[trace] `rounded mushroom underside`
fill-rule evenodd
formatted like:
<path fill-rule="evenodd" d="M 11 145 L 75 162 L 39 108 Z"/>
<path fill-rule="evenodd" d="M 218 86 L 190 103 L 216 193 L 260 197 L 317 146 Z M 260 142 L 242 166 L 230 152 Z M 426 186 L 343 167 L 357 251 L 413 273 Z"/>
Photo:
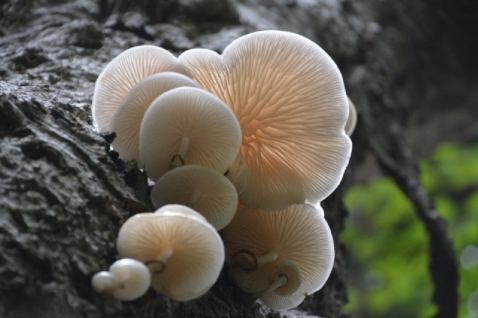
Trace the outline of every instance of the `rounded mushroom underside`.
<path fill-rule="evenodd" d="M 210 93 L 197 88 L 181 87 L 169 91 L 163 94 L 154 101 L 148 109 L 141 124 L 140 135 L 140 152 L 141 160 L 150 178 L 154 180 L 158 179 L 177 164 L 182 165 L 196 164 L 208 167 L 221 173 L 225 172 L 234 161 L 239 151 L 241 139 L 241 130 L 236 118 L 229 108 L 219 99 Z"/>
<path fill-rule="evenodd" d="M 146 263 L 156 259 L 161 253 L 163 249 L 171 249 L 172 252 L 165 263 L 165 269 L 161 273 L 153 275 L 152 279 L 154 288 L 167 296 L 172 295 L 177 296 L 201 290 L 211 286 L 217 279 L 222 268 L 224 260 L 224 247 L 222 241 L 214 228 L 195 216 L 173 212 L 165 212 L 160 214 L 146 213 L 138 214 L 129 219 L 122 227 L 118 236 L 117 245 L 118 253 L 124 257 L 130 257 Z M 193 290 L 191 286 L 196 286 Z"/>
<path fill-rule="evenodd" d="M 138 82 L 153 74 L 163 72 L 174 72 L 190 76 L 189 70 L 181 64 L 174 55 L 159 47 L 148 45 L 144 45 L 131 48 L 123 52 L 111 61 L 107 65 L 99 76 L 96 82 L 92 105 L 93 123 L 96 129 L 100 132 L 108 131 L 112 117 L 126 95 Z"/>
<path fill-rule="evenodd" d="M 330 229 L 321 212 L 308 205 L 301 204 L 292 206 L 282 211 L 270 212 L 243 209 L 238 211 L 233 221 L 223 230 L 222 234 L 228 254 L 228 263 L 231 256 L 242 250 L 248 250 L 258 257 L 272 253 L 277 253 L 277 257 L 271 262 L 260 267 L 255 271 L 247 272 L 236 266 L 231 266 L 231 273 L 237 285 L 245 291 L 253 294 L 267 289 L 270 283 L 269 278 L 277 265 L 284 261 L 294 262 L 298 267 L 302 276 L 303 282 L 298 292 L 310 294 L 320 289 L 326 281 L 332 269 L 334 258 L 334 250 L 333 241 Z"/>
<path fill-rule="evenodd" d="M 111 293 L 114 297 L 124 301 L 130 301 L 138 298 L 144 295 L 151 285 L 151 274 L 146 266 L 142 263 L 133 259 L 121 259 L 111 265 L 109 271 L 115 281 L 116 285 Z"/>
<path fill-rule="evenodd" d="M 200 213 L 191 208 L 184 205 L 176 204 L 168 204 L 157 209 L 154 213 L 155 214 L 159 214 L 168 213 L 166 214 L 175 213 L 180 213 L 194 217 L 198 218 L 201 221 L 209 225 L 209 224 L 204 216 Z"/>
<path fill-rule="evenodd" d="M 116 137 L 112 144 L 115 151 L 117 151 L 124 160 L 130 160 L 135 159 L 140 167 L 142 166 L 140 161 L 139 148 L 139 136 L 141 123 L 145 113 L 148 108 L 155 99 L 162 94 L 172 89 L 185 86 L 199 88 L 199 85 L 187 76 L 178 73 L 170 72 L 164 72 L 156 74 L 150 75 L 138 83 L 128 92 L 115 112 L 110 124 L 110 132 L 116 132 Z"/>
<path fill-rule="evenodd" d="M 232 221 L 237 209 L 238 201 L 238 196 L 235 188 L 231 182 L 223 175 L 211 169 L 196 165 L 190 165 L 176 168 L 164 174 L 156 183 L 151 192 L 151 199 L 155 208 L 169 204 L 180 204 L 188 206 L 200 213 L 219 231 Z"/>
<path fill-rule="evenodd" d="M 227 47 L 222 55 L 205 49 L 188 50 L 178 58 L 190 71 L 193 78 L 205 89 L 217 95 L 232 109 L 239 121 L 243 134 L 241 149 L 242 162 L 230 170 L 228 176 L 239 190 L 241 202 L 249 207 L 270 210 L 282 209 L 293 203 L 303 203 L 306 199 L 312 202 L 318 202 L 325 198 L 338 186 L 350 156 L 352 142 L 343 131 L 348 114 L 348 103 L 341 74 L 334 62 L 319 46 L 303 37 L 292 33 L 277 31 L 263 31 L 247 35 L 236 40 Z"/>

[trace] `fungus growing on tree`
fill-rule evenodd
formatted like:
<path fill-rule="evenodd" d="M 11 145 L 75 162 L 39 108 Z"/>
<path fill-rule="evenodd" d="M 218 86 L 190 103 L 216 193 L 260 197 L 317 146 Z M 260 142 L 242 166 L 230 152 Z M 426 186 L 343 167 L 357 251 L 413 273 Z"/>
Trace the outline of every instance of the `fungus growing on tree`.
<path fill-rule="evenodd" d="M 329 195 L 339 184 L 351 154 L 351 142 L 344 129 L 349 107 L 341 74 L 333 60 L 316 44 L 300 35 L 279 31 L 263 31 L 249 34 L 232 42 L 221 55 L 207 49 L 193 49 L 182 54 L 179 59 L 189 70 L 193 79 L 202 87 L 218 96 L 229 106 L 236 116 L 242 129 L 241 152 L 229 170 L 228 177 L 237 188 L 241 203 L 250 208 L 268 210 L 283 209 L 292 204 L 308 201 L 315 205 Z"/>
<path fill-rule="evenodd" d="M 196 165 L 189 165 L 171 170 L 158 179 L 151 192 L 151 199 L 156 209 L 168 204 L 178 204 L 185 205 L 200 213 L 218 230 L 220 230 L 230 223 L 236 212 L 238 202 L 238 198 L 236 190 L 232 183 L 223 175 L 211 169 Z"/>
<path fill-rule="evenodd" d="M 124 98 L 133 87 L 140 81 L 153 74 L 163 72 L 174 72 L 183 74 L 189 77 L 189 72 L 171 53 L 159 47 L 148 45 L 144 45 L 131 48 L 123 52 L 115 58 L 107 65 L 99 76 L 96 82 L 92 105 L 93 123 L 98 132 L 103 132 L 108 131 L 112 117 Z"/>
<path fill-rule="evenodd" d="M 292 308 L 300 304 L 307 295 L 315 292 L 321 288 L 329 276 L 333 265 L 334 255 L 333 239 L 328 225 L 323 216 L 323 212 L 305 204 L 291 205 L 285 210 L 274 212 L 267 212 L 260 210 L 250 210 L 243 208 L 238 211 L 235 218 L 223 231 L 223 236 L 227 252 L 227 260 L 231 267 L 231 274 L 236 284 L 245 291 L 261 298 L 271 309 L 282 310 Z"/>
<path fill-rule="evenodd" d="M 218 277 L 224 262 L 224 247 L 222 241 L 217 232 L 213 227 L 202 219 L 189 212 L 183 213 L 178 212 L 178 205 L 170 213 L 165 206 L 160 213 L 143 213 L 135 215 L 126 221 L 120 230 L 117 241 L 117 249 L 120 256 L 134 258 L 146 264 L 152 272 L 152 287 L 158 292 L 164 294 L 170 298 L 183 301 L 201 296 L 214 284 Z"/>
<path fill-rule="evenodd" d="M 148 268 L 142 263 L 136 260 L 127 258 L 119 260 L 112 264 L 108 271 L 103 271 L 94 275 L 92 279 L 92 285 L 94 290 L 99 293 L 107 293 L 118 299 L 125 301 L 130 301 L 138 298 L 145 294 L 151 284 L 151 274 Z"/>
<path fill-rule="evenodd" d="M 135 159 L 141 168 L 139 152 L 139 133 L 142 120 L 147 109 L 154 100 L 163 93 L 175 88 L 182 87 L 200 87 L 193 80 L 184 75 L 171 72 L 164 72 L 149 76 L 134 86 L 127 94 L 114 114 L 110 126 L 109 130 L 116 133 L 116 137 L 112 144 L 115 151 L 117 151 L 124 160 L 130 160 Z"/>
<path fill-rule="evenodd" d="M 185 165 L 196 164 L 208 167 L 224 174 L 234 161 L 239 151 L 241 140 L 241 130 L 236 118 L 229 108 L 218 98 L 212 94 L 201 89 L 189 87 L 180 87 L 169 91 L 163 94 L 154 101 L 145 113 L 140 130 L 140 153 L 141 161 L 149 177 L 153 180 L 157 180 L 170 169 Z"/>

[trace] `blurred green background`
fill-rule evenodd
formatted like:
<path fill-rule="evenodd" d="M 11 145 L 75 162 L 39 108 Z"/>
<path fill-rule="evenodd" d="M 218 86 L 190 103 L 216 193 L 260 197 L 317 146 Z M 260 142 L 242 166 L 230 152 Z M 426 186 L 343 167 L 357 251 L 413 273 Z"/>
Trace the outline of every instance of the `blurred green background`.
<path fill-rule="evenodd" d="M 437 311 L 431 300 L 433 287 L 428 270 L 428 236 L 411 203 L 390 178 L 381 177 L 371 181 L 366 185 L 353 187 L 348 192 L 345 200 L 350 213 L 342 238 L 347 246 L 351 257 L 348 277 L 350 286 L 350 302 L 345 309 L 355 317 L 396 317 L 405 318 L 430 317 Z M 451 143 L 441 145 L 430 158 L 420 163 L 422 185 L 433 199 L 440 214 L 448 223 L 448 231 L 453 241 L 460 270 L 460 318 L 478 318 L 478 145 L 466 146 Z"/>

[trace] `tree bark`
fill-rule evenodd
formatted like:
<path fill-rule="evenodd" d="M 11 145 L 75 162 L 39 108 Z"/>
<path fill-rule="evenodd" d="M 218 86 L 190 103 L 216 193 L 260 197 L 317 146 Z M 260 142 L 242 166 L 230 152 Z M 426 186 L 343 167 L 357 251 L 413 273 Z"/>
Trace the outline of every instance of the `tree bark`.
<path fill-rule="evenodd" d="M 434 301 L 439 307 L 438 317 L 456 317 L 458 276 L 452 246 L 446 234 L 446 227 L 434 210 L 433 203 L 420 186 L 413 151 L 423 155 L 415 141 L 423 124 L 433 132 L 426 139 L 432 145 L 445 138 L 439 127 L 445 124 L 454 125 L 455 139 L 476 140 L 478 129 L 469 129 L 456 118 L 474 121 L 478 113 L 473 110 L 476 62 L 467 48 L 472 44 L 465 35 L 475 31 L 477 18 L 458 19 L 473 11 L 475 5 L 467 2 L 454 6 L 451 1 L 389 1 L 309 0 L 219 1 L 205 0 L 160 1 L 140 0 L 133 5 L 124 0 L 72 1 L 45 0 L 40 2 L 13 0 L 0 2 L 0 152 L 0 316 L 13 318 L 22 317 L 299 317 L 298 310 L 277 314 L 259 303 L 253 303 L 228 280 L 226 266 L 218 282 L 208 294 L 196 300 L 184 303 L 172 301 L 151 291 L 137 301 L 125 303 L 93 293 L 90 283 L 93 274 L 108 267 L 116 259 L 115 240 L 121 224 L 132 214 L 152 210 L 146 176 L 131 163 L 123 163 L 110 148 L 111 135 L 100 136 L 91 129 L 90 107 L 95 81 L 105 64 L 122 51 L 134 45 L 152 44 L 164 47 L 176 54 L 194 47 L 210 48 L 219 52 L 234 39 L 249 32 L 264 29 L 281 29 L 303 34 L 323 47 L 337 62 L 343 73 L 348 92 L 358 108 L 359 124 L 353 137 L 354 149 L 351 165 L 340 188 L 324 202 L 324 209 L 335 240 L 336 258 L 332 275 L 323 289 L 307 299 L 300 308 L 309 314 L 325 317 L 347 317 L 342 310 L 347 301 L 345 249 L 339 238 L 347 213 L 341 200 L 346 188 L 364 176 L 366 158 L 374 158 L 411 199 L 430 234 L 430 270 L 436 286 Z M 459 115 L 452 116 L 453 105 L 441 102 L 436 112 L 436 103 L 447 99 L 462 101 Z"/>

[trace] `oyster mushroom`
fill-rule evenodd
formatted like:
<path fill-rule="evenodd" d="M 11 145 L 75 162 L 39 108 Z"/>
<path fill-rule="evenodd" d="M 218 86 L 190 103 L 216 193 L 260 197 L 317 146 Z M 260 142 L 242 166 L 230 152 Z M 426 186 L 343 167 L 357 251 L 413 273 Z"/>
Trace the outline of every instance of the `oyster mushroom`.
<path fill-rule="evenodd" d="M 140 157 L 146 171 L 152 180 L 156 180 L 172 168 L 184 165 L 196 164 L 208 167 L 224 174 L 233 162 L 239 151 L 241 140 L 241 130 L 236 118 L 229 108 L 218 98 L 212 94 L 201 89 L 189 87 L 180 87 L 169 91 L 163 94 L 154 101 L 145 113 L 140 130 Z"/>
<path fill-rule="evenodd" d="M 133 259 L 121 259 L 112 264 L 108 271 L 103 271 L 94 275 L 92 279 L 92 285 L 94 290 L 99 293 L 107 293 L 118 299 L 125 301 L 130 301 L 138 298 L 145 294 L 151 284 L 151 274 L 148 268 L 142 263 Z"/>
<path fill-rule="evenodd" d="M 125 97 L 114 114 L 110 126 L 109 130 L 116 133 L 116 137 L 112 144 L 115 151 L 117 151 L 124 160 L 130 160 L 135 159 L 141 168 L 139 152 L 139 135 L 141 122 L 147 109 L 156 98 L 162 94 L 174 88 L 183 87 L 200 87 L 193 80 L 184 75 L 171 72 L 161 72 L 163 73 L 154 74 L 141 81 L 132 88 Z"/>
<path fill-rule="evenodd" d="M 222 233 L 227 252 L 227 260 L 231 267 L 231 275 L 236 284 L 245 291 L 259 297 L 271 308 L 277 310 L 284 310 L 292 308 L 300 304 L 308 294 L 312 294 L 323 286 L 329 276 L 332 269 L 334 258 L 334 247 L 331 232 L 323 216 L 323 212 L 307 204 L 298 204 L 276 212 L 267 212 L 260 210 L 250 210 L 243 208 L 238 211 L 233 221 L 224 229 Z"/>
<path fill-rule="evenodd" d="M 187 51 L 178 58 L 189 70 L 193 79 L 202 87 L 221 98 L 236 115 L 242 130 L 241 150 L 228 175 L 238 191 L 241 203 L 252 209 L 275 210 L 283 209 L 292 204 L 308 202 L 315 204 L 320 202 L 336 188 L 341 180 L 351 154 L 351 141 L 343 130 L 348 114 L 348 103 L 341 74 L 333 60 L 316 44 L 300 35 L 279 31 L 262 31 L 249 34 L 232 42 L 221 55 L 209 50 L 195 49 Z"/>
<path fill-rule="evenodd" d="M 155 208 L 170 204 L 181 204 L 189 207 L 200 213 L 218 230 L 220 230 L 230 223 L 236 212 L 238 201 L 238 196 L 235 188 L 231 182 L 223 175 L 211 169 L 197 165 L 189 165 L 171 170 L 158 179 L 151 192 L 151 199 Z"/>
<path fill-rule="evenodd" d="M 96 81 L 92 106 L 93 123 L 98 132 L 103 132 L 108 131 L 112 117 L 126 95 L 136 84 L 150 75 L 162 72 L 174 72 L 190 76 L 189 71 L 178 61 L 174 55 L 159 47 L 148 45 L 144 45 L 131 48 L 123 52 L 111 61 L 103 70 Z"/>
<path fill-rule="evenodd" d="M 140 213 L 127 220 L 120 230 L 117 241 L 117 249 L 120 256 L 134 258 L 146 264 L 152 272 L 152 287 L 159 293 L 164 294 L 170 298 L 183 301 L 199 297 L 206 292 L 216 281 L 223 265 L 224 257 L 224 247 L 222 241 L 217 232 L 213 227 L 202 219 L 189 212 L 184 213 L 178 212 L 179 206 L 175 206 L 170 213 L 165 206 L 160 213 Z"/>

